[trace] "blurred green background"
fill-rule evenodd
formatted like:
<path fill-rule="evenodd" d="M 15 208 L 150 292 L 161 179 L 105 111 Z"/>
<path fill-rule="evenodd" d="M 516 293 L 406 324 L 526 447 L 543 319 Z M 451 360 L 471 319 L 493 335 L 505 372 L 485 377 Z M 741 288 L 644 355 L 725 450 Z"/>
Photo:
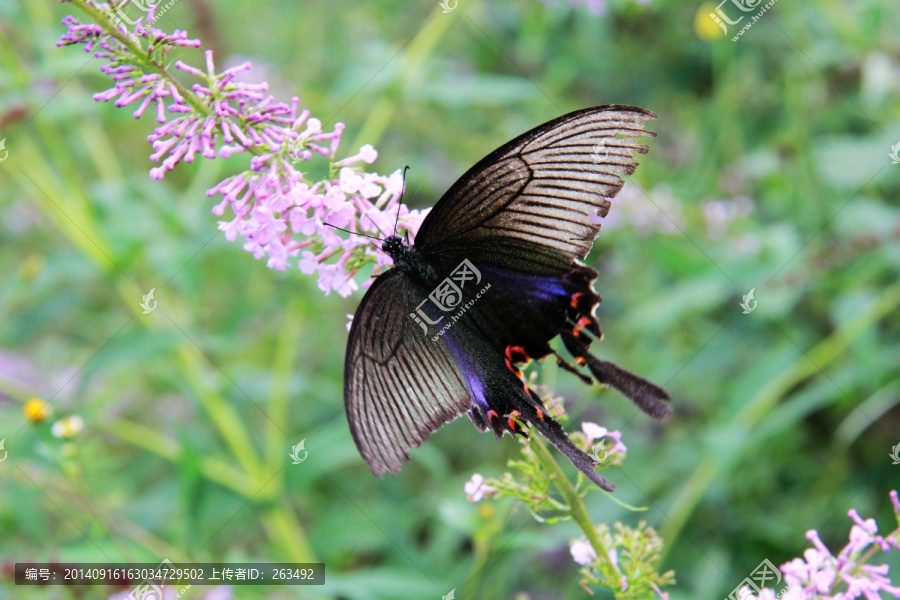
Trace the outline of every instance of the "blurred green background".
<path fill-rule="evenodd" d="M 570 416 L 623 430 L 630 454 L 622 469 L 609 471 L 620 499 L 649 509 L 629 513 L 598 493 L 587 497 L 594 522 L 648 520 L 667 543 L 662 568 L 677 571 L 671 599 L 722 598 L 765 558 L 778 565 L 802 553 L 811 527 L 835 550 L 846 542 L 848 507 L 892 526 L 888 492 L 900 484 L 900 469 L 887 455 L 900 439 L 900 169 L 888 155 L 900 138 L 900 5 L 894 0 L 781 0 L 738 41 L 710 38 L 709 5 L 670 1 L 612 1 L 603 15 L 563 2 L 463 0 L 446 15 L 435 2 L 264 2 L 181 0 L 159 22 L 164 29 L 185 28 L 230 65 L 247 58 L 282 100 L 294 95 L 321 120 L 346 122 L 343 156 L 367 142 L 379 149 L 378 172 L 410 165 L 408 203 L 429 207 L 467 167 L 512 136 L 569 110 L 606 103 L 634 104 L 657 112 L 650 152 L 617 201 L 588 261 L 600 271 L 602 355 L 665 385 L 675 400 L 675 417 L 659 426 L 620 397 L 546 366 L 541 378 L 566 398 Z M 14 0 L 0 4 L 0 133 L 9 154 L 0 166 L 0 435 L 10 456 L 0 466 L 0 598 L 107 598 L 111 590 L 13 587 L 7 573 L 14 561 L 264 560 L 321 561 L 328 565 L 325 588 L 234 588 L 234 598 L 437 599 L 454 588 L 458 599 L 550 600 L 586 597 L 566 543 L 579 532 L 572 523 L 540 524 L 511 502 L 467 503 L 462 485 L 475 472 L 497 476 L 519 447 L 507 437 L 499 443 L 461 419 L 438 432 L 397 477 L 373 478 L 356 452 L 342 412 L 342 368 L 347 318 L 361 298 L 323 297 L 312 277 L 271 270 L 218 233 L 205 190 L 245 166 L 245 157 L 181 165 L 162 182 L 148 179 L 152 119 L 90 100 L 110 83 L 80 48 L 55 48 L 69 6 L 47 0 Z M 51 436 L 50 424 L 72 413 L 84 418 L 84 431 L 68 441 Z M 53 412 L 41 423 L 27 423 L 22 406 L 30 397 L 49 401 Z M 138 304 L 152 287 L 160 310 L 145 315 Z M 287 452 L 304 439 L 307 461 L 293 466 Z M 744 315 L 738 303 L 752 288 L 759 307 Z"/>

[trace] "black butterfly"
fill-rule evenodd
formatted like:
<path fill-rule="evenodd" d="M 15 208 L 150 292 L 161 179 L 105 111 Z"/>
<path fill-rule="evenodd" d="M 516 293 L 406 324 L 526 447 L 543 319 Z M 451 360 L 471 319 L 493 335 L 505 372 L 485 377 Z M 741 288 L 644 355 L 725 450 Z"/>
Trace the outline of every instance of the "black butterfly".
<path fill-rule="evenodd" d="M 525 435 L 520 421 L 530 423 L 601 489 L 613 490 L 615 486 L 594 471 L 596 461 L 575 445 L 546 410 L 540 397 L 527 386 L 518 365 L 554 354 L 559 365 L 589 383 L 594 381 L 613 387 L 654 418 L 664 419 L 672 412 L 665 390 L 588 352 L 592 338 L 602 338 L 594 312 L 601 299 L 592 287 L 598 273 L 582 263 L 600 229 L 597 217 L 606 216 L 611 200 L 623 186 L 622 176 L 635 172 L 634 152 L 645 154 L 648 149 L 633 138 L 656 135 L 643 129 L 644 120 L 657 118 L 652 112 L 631 106 L 607 105 L 573 112 L 541 125 L 497 149 L 474 166 L 450 188 L 425 219 L 411 247 L 395 234 L 384 241 L 383 250 L 391 256 L 396 267 L 379 276 L 365 295 L 353 319 L 345 360 L 345 406 L 353 439 L 370 470 L 380 477 L 386 470 L 396 474 L 408 458 L 408 450 L 424 443 L 434 431 L 466 412 L 478 430 Z M 578 366 L 587 366 L 592 378 L 559 356 L 548 343 L 558 335 Z"/>

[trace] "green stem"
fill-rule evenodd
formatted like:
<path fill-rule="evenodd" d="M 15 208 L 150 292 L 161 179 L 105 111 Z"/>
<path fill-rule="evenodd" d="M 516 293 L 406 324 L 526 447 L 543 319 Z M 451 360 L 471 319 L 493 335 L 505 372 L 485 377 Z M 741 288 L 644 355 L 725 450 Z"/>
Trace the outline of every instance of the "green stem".
<path fill-rule="evenodd" d="M 224 441 L 251 480 L 249 484 L 260 488 L 268 479 L 267 472 L 258 456 L 242 417 L 226 400 L 205 377 L 201 363 L 208 359 L 193 343 L 188 342 L 175 349 L 175 364 L 202 405 Z M 121 279 L 116 283 L 119 293 L 125 303 L 145 327 L 152 329 L 159 320 L 150 318 L 140 312 L 138 304 L 134 302 L 134 295 L 126 281 Z M 173 295 L 170 303 L 174 305 L 176 300 Z M 177 315 L 177 305 L 171 310 Z"/>
<path fill-rule="evenodd" d="M 598 557 L 602 557 L 611 564 L 617 573 L 621 575 L 617 565 L 613 565 L 609 559 L 609 552 L 600 538 L 588 514 L 581 496 L 565 475 L 547 448 L 537 435 L 531 435 L 529 443 L 532 449 L 551 478 L 554 484 L 566 500 L 572 519 L 578 524 L 593 548 Z"/>
<path fill-rule="evenodd" d="M 304 529 L 297 520 L 295 514 L 286 506 L 286 502 L 283 498 L 280 504 L 274 504 L 264 509 L 260 519 L 269 539 L 285 560 L 290 562 L 305 563 L 318 562 Z"/>
<path fill-rule="evenodd" d="M 272 367 L 273 381 L 268 408 L 269 417 L 266 438 L 266 460 L 270 470 L 279 469 L 287 454 L 285 433 L 278 424 L 287 424 L 289 419 L 290 385 L 293 364 L 296 358 L 298 345 L 297 340 L 301 338 L 303 315 L 303 303 L 300 297 L 296 297 L 286 308 L 283 324 L 279 329 L 279 335 Z"/>
<path fill-rule="evenodd" d="M 177 462 L 182 451 L 182 445 L 176 440 L 162 434 L 150 427 L 124 419 L 115 419 L 97 422 L 96 427 L 124 442 L 146 451 L 171 462 Z M 247 498 L 253 497 L 257 490 L 251 486 L 243 472 L 236 469 L 228 462 L 216 457 L 200 457 L 200 469 L 202 474 L 211 481 L 219 484 Z"/>

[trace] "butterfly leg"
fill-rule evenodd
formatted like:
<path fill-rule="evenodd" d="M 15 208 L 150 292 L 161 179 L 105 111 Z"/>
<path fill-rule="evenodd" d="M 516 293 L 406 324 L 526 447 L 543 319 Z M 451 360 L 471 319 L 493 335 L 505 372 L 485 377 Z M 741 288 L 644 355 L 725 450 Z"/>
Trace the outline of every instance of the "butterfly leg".
<path fill-rule="evenodd" d="M 582 373 L 573 365 L 564 359 L 558 354 L 554 352 L 557 360 L 557 365 L 567 371 L 576 375 L 585 383 L 589 385 L 593 384 L 595 380 L 589 376 Z"/>

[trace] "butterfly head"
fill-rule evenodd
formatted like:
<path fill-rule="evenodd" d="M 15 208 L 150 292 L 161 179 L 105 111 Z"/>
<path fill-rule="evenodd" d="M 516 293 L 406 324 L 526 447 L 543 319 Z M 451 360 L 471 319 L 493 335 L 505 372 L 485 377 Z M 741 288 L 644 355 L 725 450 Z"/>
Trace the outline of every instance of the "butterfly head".
<path fill-rule="evenodd" d="M 382 250 L 392 258 L 395 267 L 407 273 L 415 279 L 427 284 L 435 284 L 439 279 L 435 271 L 417 248 L 404 242 L 403 238 L 397 234 L 388 237 L 383 241 Z"/>
<path fill-rule="evenodd" d="M 405 255 L 405 251 L 408 247 L 404 244 L 402 236 L 397 235 L 393 235 L 385 239 L 382 246 L 382 250 L 386 253 L 397 263 L 401 256 Z"/>

